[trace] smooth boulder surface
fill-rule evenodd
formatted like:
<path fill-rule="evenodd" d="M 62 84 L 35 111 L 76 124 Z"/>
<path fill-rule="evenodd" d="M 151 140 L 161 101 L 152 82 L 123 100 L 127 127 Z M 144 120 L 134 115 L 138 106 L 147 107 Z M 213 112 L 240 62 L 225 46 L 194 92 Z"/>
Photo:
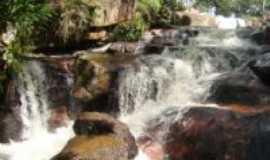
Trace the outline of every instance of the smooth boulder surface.
<path fill-rule="evenodd" d="M 106 114 L 95 112 L 84 112 L 79 115 L 77 120 L 75 121 L 74 128 L 76 135 L 73 139 L 70 140 L 60 154 L 56 155 L 52 160 L 113 160 L 128 160 L 132 159 L 136 156 L 137 152 L 137 148 L 134 137 L 131 134 L 127 126 L 117 120 Z"/>
<path fill-rule="evenodd" d="M 145 131 L 144 139 L 148 138 L 148 146 L 143 150 L 147 151 L 149 148 L 153 152 L 147 152 L 151 158 L 156 155 L 151 155 L 151 153 L 155 153 L 153 149 L 159 150 L 156 146 L 162 146 L 163 150 L 163 156 L 167 157 L 171 160 L 250 160 L 266 160 L 270 158 L 269 150 L 270 148 L 270 132 L 269 128 L 270 124 L 269 112 L 259 112 L 255 113 L 230 110 L 223 108 L 210 107 L 202 106 L 188 108 L 186 109 L 181 108 L 169 109 L 157 118 L 150 121 Z"/>
<path fill-rule="evenodd" d="M 252 107 L 256 107 L 256 108 L 268 106 L 270 103 L 270 88 L 266 85 L 256 76 L 252 73 L 238 72 L 233 72 L 231 73 L 227 73 L 222 75 L 215 80 L 214 81 L 210 88 L 209 93 L 207 96 L 206 101 L 212 103 L 222 104 L 226 105 L 237 104 Z"/>
<path fill-rule="evenodd" d="M 270 53 L 266 53 L 266 54 L 259 56 L 255 59 L 250 61 L 249 64 L 250 69 L 251 69 L 258 78 L 265 84 L 269 86 L 270 86 Z"/>

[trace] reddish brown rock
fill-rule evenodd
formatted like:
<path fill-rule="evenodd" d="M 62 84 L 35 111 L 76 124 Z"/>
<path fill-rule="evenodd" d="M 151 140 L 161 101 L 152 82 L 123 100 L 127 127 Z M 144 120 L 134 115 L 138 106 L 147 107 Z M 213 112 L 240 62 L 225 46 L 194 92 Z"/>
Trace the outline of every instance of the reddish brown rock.
<path fill-rule="evenodd" d="M 162 147 L 166 156 L 166 153 L 171 160 L 252 160 L 256 159 L 265 160 L 269 159 L 270 155 L 268 151 L 270 147 L 269 143 L 270 139 L 270 119 L 269 117 L 270 113 L 266 112 L 248 113 L 239 112 L 222 108 L 204 107 L 194 107 L 185 111 L 178 109 L 172 109 L 165 112 L 160 116 L 149 123 L 149 126 L 146 130 L 147 136 L 153 143 L 155 147 L 158 142 Z M 150 142 L 149 147 L 153 147 Z"/>
<path fill-rule="evenodd" d="M 53 130 L 59 127 L 67 126 L 67 123 L 69 119 L 68 114 L 67 107 L 65 106 L 59 106 L 61 107 L 56 107 L 51 110 L 50 117 L 48 121 L 49 127 L 52 131 Z"/>

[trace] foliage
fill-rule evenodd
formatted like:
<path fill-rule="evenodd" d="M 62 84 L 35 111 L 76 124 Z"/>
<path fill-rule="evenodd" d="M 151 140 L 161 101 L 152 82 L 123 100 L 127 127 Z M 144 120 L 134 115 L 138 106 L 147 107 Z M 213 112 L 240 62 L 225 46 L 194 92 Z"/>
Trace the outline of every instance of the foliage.
<path fill-rule="evenodd" d="M 151 26 L 156 27 L 167 27 L 171 25 L 174 25 L 181 24 L 180 20 L 178 16 L 176 16 L 175 12 L 181 10 L 179 11 L 184 10 L 184 6 L 176 0 L 164 0 L 162 6 L 162 7 L 158 13 L 158 14 L 155 15 L 153 19 L 155 19 L 154 20 L 151 25 Z"/>
<path fill-rule="evenodd" d="M 142 36 L 147 26 L 147 25 L 144 20 L 140 14 L 137 14 L 133 19 L 132 21 L 121 24 L 115 27 L 112 33 L 112 40 L 125 41 L 135 41 L 139 40 Z"/>
<path fill-rule="evenodd" d="M 138 12 L 142 15 L 146 22 L 150 24 L 151 27 L 160 26 L 158 27 L 163 27 L 167 26 L 171 24 L 175 24 L 178 20 L 175 19 L 175 11 L 182 10 L 184 10 L 184 8 L 182 4 L 176 0 L 139 0 L 138 3 L 137 8 L 137 12 Z"/>
<path fill-rule="evenodd" d="M 16 72 L 20 70 L 20 65 L 21 61 L 20 60 L 19 55 L 24 54 L 30 51 L 34 48 L 34 37 L 40 32 L 46 29 L 46 25 L 48 21 L 52 15 L 51 11 L 45 0 L 35 1 L 37 0 L 6 0 L 0 2 L 0 8 L 1 12 L 0 17 L 0 22 L 1 32 L 5 32 L 9 27 L 7 26 L 11 26 L 15 31 L 13 37 L 14 37 L 7 45 L 4 49 L 4 53 L 1 53 L 2 58 L 0 59 L 1 63 L 0 74 L 0 90 L 4 91 L 3 90 L 3 85 L 6 80 L 9 76 L 9 72 Z"/>
<path fill-rule="evenodd" d="M 163 0 L 138 0 L 138 2 L 136 8 L 137 12 L 139 12 L 143 17 L 146 21 L 151 21 L 153 15 L 154 15 L 158 14 L 161 8 L 162 8 Z"/>
<path fill-rule="evenodd" d="M 181 3 L 180 3 L 176 0 L 138 0 L 138 2 L 136 8 L 136 16 L 134 17 L 132 21 L 118 25 L 114 28 L 112 35 L 112 39 L 116 41 L 116 40 L 125 41 L 136 41 L 141 38 L 141 37 L 146 29 L 150 27 L 165 27 L 171 24 L 174 24 L 178 22 L 178 19 L 175 18 L 175 16 L 174 12 L 178 10 L 183 10 L 184 8 Z"/>
<path fill-rule="evenodd" d="M 95 8 L 91 7 L 90 8 L 87 4 L 80 0 L 64 0 L 61 7 L 62 13 L 61 13 L 59 30 L 63 39 L 65 43 L 70 40 L 74 38 L 78 41 L 84 34 L 87 30 L 91 21 L 92 18 L 95 14 Z"/>
<path fill-rule="evenodd" d="M 14 40 L 7 46 L 3 55 L 3 58 L 9 66 L 13 67 L 15 62 L 17 66 L 17 61 L 16 59 L 19 54 L 23 54 L 31 50 L 34 46 L 34 36 L 46 28 L 47 23 L 52 14 L 49 8 L 44 1 L 28 0 L 8 0 L 0 4 L 7 7 L 4 10 L 6 15 L 2 15 L 4 20 L 2 23 L 4 26 L 11 25 L 14 29 L 16 31 L 14 36 Z"/>
<path fill-rule="evenodd" d="M 10 24 L 15 28 L 16 32 L 14 43 L 19 43 L 16 45 L 20 45 L 21 49 L 26 48 L 25 46 L 29 46 L 33 45 L 33 36 L 39 32 L 44 29 L 45 30 L 46 25 L 49 19 L 52 15 L 52 13 L 45 0 L 44 1 L 28 0 L 7 0 L 4 5 L 5 5 L 9 6 L 5 9 L 6 14 L 5 17 L 5 22 Z"/>
<path fill-rule="evenodd" d="M 233 13 L 237 14 L 238 16 L 247 15 L 254 15 L 259 16 L 257 15 L 262 15 L 265 8 L 270 5 L 270 0 L 229 0 L 231 1 L 225 0 L 198 0 L 196 1 L 196 5 L 197 7 L 206 9 L 210 7 L 216 7 L 217 11 L 218 14 L 229 15 Z"/>

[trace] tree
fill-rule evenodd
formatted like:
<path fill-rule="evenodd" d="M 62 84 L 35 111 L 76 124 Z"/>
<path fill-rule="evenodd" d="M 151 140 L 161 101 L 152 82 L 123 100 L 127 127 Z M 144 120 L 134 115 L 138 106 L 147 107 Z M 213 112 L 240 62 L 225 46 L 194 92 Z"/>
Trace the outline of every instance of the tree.
<path fill-rule="evenodd" d="M 218 14 L 227 15 L 234 13 L 240 16 L 243 15 L 258 15 L 256 16 L 262 15 L 265 8 L 270 5 L 270 0 L 197 0 L 196 3 L 197 6 L 200 7 L 204 8 L 215 7 L 217 8 L 217 12 Z"/>

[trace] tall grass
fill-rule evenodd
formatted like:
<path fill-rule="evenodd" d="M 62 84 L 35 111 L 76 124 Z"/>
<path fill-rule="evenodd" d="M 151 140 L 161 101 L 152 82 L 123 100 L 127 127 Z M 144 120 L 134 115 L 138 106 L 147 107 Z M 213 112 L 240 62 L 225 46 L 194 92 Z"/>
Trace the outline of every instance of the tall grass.
<path fill-rule="evenodd" d="M 74 39 L 74 40 L 78 41 L 83 37 L 85 32 L 87 31 L 90 24 L 91 20 L 95 13 L 94 8 L 90 7 L 82 1 L 80 0 L 63 0 L 62 4 L 61 5 L 61 13 L 59 31 L 61 36 L 62 36 L 65 43 L 69 41 Z"/>

